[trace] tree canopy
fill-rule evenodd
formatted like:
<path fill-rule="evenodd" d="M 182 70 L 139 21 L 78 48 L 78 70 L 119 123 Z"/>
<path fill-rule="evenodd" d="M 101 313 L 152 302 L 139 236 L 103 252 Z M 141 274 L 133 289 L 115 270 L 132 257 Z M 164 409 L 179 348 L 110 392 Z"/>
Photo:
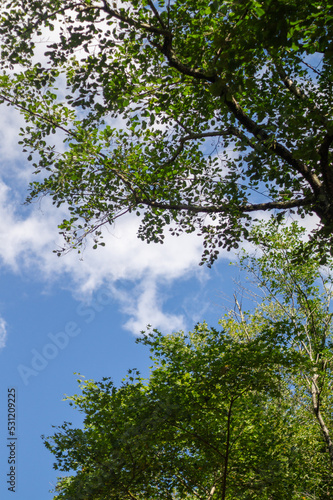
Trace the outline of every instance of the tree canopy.
<path fill-rule="evenodd" d="M 288 439 L 282 431 L 284 416 L 277 404 L 266 410 L 265 405 L 274 392 L 273 383 L 268 382 L 270 376 L 277 379 L 278 375 L 266 370 L 266 361 L 260 369 L 257 363 L 262 356 L 257 345 L 236 352 L 236 348 L 223 333 L 207 329 L 207 325 L 200 325 L 189 335 L 179 334 L 164 336 L 156 332 L 144 341 L 152 347 L 156 364 L 148 383 L 130 369 L 127 379 L 118 390 L 108 378 L 97 384 L 86 380 L 81 387 L 83 394 L 69 399 L 85 414 L 84 429 L 73 429 L 66 423 L 46 443 L 56 457 L 57 468 L 66 471 L 75 470 L 76 474 L 59 481 L 56 498 L 82 498 L 165 499 L 226 498 L 227 482 L 232 491 L 239 492 L 245 484 L 253 484 L 253 491 L 257 488 L 263 495 L 272 479 L 277 489 L 286 469 L 278 457 L 274 462 L 274 449 L 263 441 L 287 443 Z M 272 428 L 265 418 L 270 411 L 277 424 Z M 287 497 L 293 486 L 288 480 L 282 489 Z M 243 367 L 245 351 L 251 358 L 252 366 Z M 260 386 L 269 388 L 266 396 L 260 395 Z M 227 479 L 226 471 L 233 479 L 231 487 Z M 258 441 L 253 435 L 252 426 L 257 425 L 256 434 Z M 253 468 L 260 470 L 259 479 Z M 224 348 L 226 352 L 218 355 Z"/>
<path fill-rule="evenodd" d="M 187 334 L 181 332 L 165 335 L 151 329 L 139 340 L 151 349 L 153 364 L 149 379 L 145 381 L 135 369 L 131 370 L 118 389 L 108 377 L 99 382 L 80 380 L 82 393 L 66 399 L 85 415 L 83 428 L 73 428 L 68 422 L 58 428 L 54 435 L 43 439 L 56 458 L 55 468 L 70 474 L 58 480 L 55 499 L 138 499 L 265 500 L 330 500 L 333 490 L 333 460 L 331 436 L 332 420 L 332 350 L 331 275 L 326 275 L 315 256 L 311 264 L 295 262 L 295 253 L 301 233 L 296 226 L 277 234 L 274 223 L 269 230 L 257 229 L 256 238 L 262 252 L 259 257 L 244 255 L 240 262 L 259 282 L 264 295 L 254 310 L 246 312 L 239 308 L 230 312 L 221 320 L 219 329 L 209 328 L 204 322 Z"/>
<path fill-rule="evenodd" d="M 3 0 L 0 26 L 2 71 L 0 101 L 21 110 L 28 124 L 22 131 L 22 145 L 40 178 L 32 183 L 29 201 L 45 194 L 51 196 L 54 205 L 68 205 L 69 215 L 60 227 L 68 246 L 78 247 L 91 232 L 97 246 L 102 226 L 129 212 L 137 213 L 141 221 L 138 236 L 144 240 L 162 242 L 168 226 L 174 235 L 184 231 L 202 234 L 204 243 L 203 261 L 212 263 L 221 247 L 236 247 L 241 237 L 247 237 L 251 218 L 266 210 L 278 216 L 292 209 L 303 215 L 316 214 L 321 221 L 314 240 L 331 240 L 333 224 L 332 117 L 332 3 L 324 0 L 301 2 L 294 0 L 196 0 L 156 1 L 150 0 L 112 1 L 106 0 L 45 0 L 41 1 Z M 52 136 L 56 131 L 65 142 L 63 149 Z"/>
<path fill-rule="evenodd" d="M 300 356 L 300 368 L 311 403 L 312 410 L 321 430 L 323 439 L 325 440 L 333 472 L 333 444 L 331 431 L 331 415 L 329 409 L 332 396 L 332 319 L 333 315 L 331 302 L 333 295 L 332 259 L 326 268 L 322 268 L 320 258 L 314 254 L 301 263 L 296 257 L 300 242 L 306 231 L 298 227 L 296 223 L 280 232 L 275 222 L 258 225 L 252 233 L 253 239 L 262 255 L 250 256 L 243 252 L 240 265 L 254 277 L 256 286 L 265 293 L 260 307 L 264 316 L 270 318 L 273 329 L 272 343 Z M 311 246 L 308 242 L 304 247 Z"/>

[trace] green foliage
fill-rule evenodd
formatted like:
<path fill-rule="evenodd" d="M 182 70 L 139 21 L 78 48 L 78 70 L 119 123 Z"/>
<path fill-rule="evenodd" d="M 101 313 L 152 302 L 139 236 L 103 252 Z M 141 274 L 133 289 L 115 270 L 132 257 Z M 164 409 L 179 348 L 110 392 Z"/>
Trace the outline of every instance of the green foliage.
<path fill-rule="evenodd" d="M 257 227 L 251 233 L 252 241 L 256 243 L 257 253 L 253 255 L 242 253 L 240 263 L 264 294 L 253 311 L 244 312 L 239 305 L 221 320 L 219 330 L 200 323 L 188 335 L 181 332 L 165 335 L 151 329 L 138 340 L 150 349 L 153 366 L 148 380 L 142 378 L 136 369 L 130 370 L 118 389 L 108 377 L 99 382 L 80 380 L 81 394 L 65 398 L 84 415 L 83 429 L 76 429 L 66 422 L 51 436 L 43 440 L 55 457 L 55 468 L 70 475 L 59 478 L 55 499 L 77 500 L 126 499 L 139 500 L 156 499 L 249 500 L 330 500 L 333 490 L 333 449 L 331 440 L 333 383 L 332 364 L 333 359 L 331 298 L 332 294 L 332 276 L 328 268 L 323 269 L 316 254 L 310 262 L 299 259 L 299 242 L 304 232 L 294 224 L 279 230 L 276 221 Z"/>
<path fill-rule="evenodd" d="M 203 236 L 204 250 L 202 261 L 211 264 L 218 255 L 219 248 L 237 246 L 240 236 L 248 237 L 250 217 L 254 212 L 275 210 L 279 213 L 294 209 L 303 216 L 309 213 L 318 215 L 322 224 L 313 242 L 331 241 L 333 223 L 332 124 L 332 6 L 330 1 L 262 0 L 238 1 L 178 0 L 174 2 L 134 0 L 127 3 L 89 0 L 45 0 L 41 1 L 3 0 L 0 25 L 2 70 L 0 101 L 21 110 L 28 124 L 21 130 L 23 147 L 42 179 L 32 183 L 28 202 L 44 194 L 50 195 L 55 205 L 68 204 L 69 216 L 60 226 L 68 247 L 80 247 L 86 235 L 92 233 L 97 247 L 101 228 L 128 212 L 137 213 L 141 220 L 138 236 L 147 241 L 163 242 L 166 226 L 174 233 L 195 231 Z M 52 136 L 56 131 L 65 142 L 65 149 L 60 151 Z"/>
<path fill-rule="evenodd" d="M 65 471 L 75 471 L 76 475 L 59 480 L 56 499 L 96 499 L 127 498 L 131 499 L 212 498 L 271 498 L 269 492 L 275 491 L 276 498 L 293 498 L 295 472 L 291 470 L 293 461 L 298 459 L 292 447 L 291 438 L 295 431 L 287 413 L 292 397 L 280 375 L 280 369 L 273 355 L 270 362 L 258 343 L 246 344 L 235 341 L 230 334 L 209 329 L 203 324 L 197 326 L 193 333 L 163 336 L 157 332 L 153 332 L 140 341 L 151 347 L 154 365 L 149 381 L 143 380 L 135 370 L 130 370 L 127 378 L 118 390 L 108 378 L 97 384 L 89 380 L 81 384 L 82 395 L 66 398 L 85 414 L 84 429 L 73 429 L 66 422 L 46 444 L 56 457 L 56 468 Z M 273 354 L 274 348 L 266 345 L 267 350 Z"/>
<path fill-rule="evenodd" d="M 292 344 L 311 364 L 324 363 L 327 348 L 327 362 L 330 362 L 332 342 L 331 335 L 332 322 L 331 301 L 333 293 L 332 259 L 328 259 L 326 267 L 321 266 L 321 258 L 312 249 L 311 243 L 305 240 L 305 230 L 294 223 L 280 230 L 277 222 L 272 219 L 269 223 L 259 225 L 251 232 L 251 238 L 257 249 L 253 256 L 241 251 L 240 264 L 254 279 L 255 286 L 261 290 L 263 297 L 261 309 L 268 317 L 272 318 L 274 325 L 282 329 L 280 338 L 287 342 L 288 350 Z M 305 253 L 306 258 L 302 258 L 301 252 Z"/>
<path fill-rule="evenodd" d="M 304 391 L 308 395 L 313 415 L 320 429 L 326 452 L 331 462 L 331 470 L 333 471 L 332 415 L 331 411 L 333 392 L 332 363 L 333 359 L 332 324 L 333 316 L 331 302 L 333 295 L 332 259 L 327 260 L 325 269 L 321 264 L 321 259 L 313 251 L 311 243 L 303 241 L 305 230 L 299 228 L 295 222 L 289 227 L 279 231 L 275 220 L 266 225 L 262 224 L 253 231 L 252 237 L 260 253 L 252 256 L 243 253 L 240 263 L 255 279 L 255 284 L 264 294 L 261 310 L 264 315 L 271 322 L 272 341 L 291 357 L 295 356 L 300 375 L 296 383 L 299 388 L 303 386 Z M 300 259 L 300 248 L 304 251 L 305 258 Z M 331 496 L 330 490 L 326 495 Z"/>
<path fill-rule="evenodd" d="M 322 446 L 319 434 L 313 423 L 302 407 L 302 396 L 290 388 L 290 380 L 282 365 L 288 365 L 276 348 L 261 338 L 258 328 L 255 338 L 248 342 L 233 333 L 240 326 L 228 319 L 229 332 L 209 330 L 204 323 L 187 335 L 181 333 L 164 336 L 155 331 L 140 340 L 151 348 L 154 365 L 149 381 L 143 380 L 135 370 L 131 370 L 120 388 L 116 389 L 109 378 L 101 382 L 85 381 L 81 384 L 82 395 L 66 398 L 85 415 L 84 429 L 73 429 L 66 423 L 45 443 L 56 457 L 56 468 L 65 471 L 75 471 L 75 475 L 60 479 L 56 489 L 56 499 L 126 499 L 216 498 L 261 499 L 299 499 L 301 494 L 310 495 L 329 484 L 319 476 L 329 470 L 326 457 L 318 451 Z M 303 467 L 312 469 L 308 475 Z M 308 421 L 304 428 L 304 417 Z"/>

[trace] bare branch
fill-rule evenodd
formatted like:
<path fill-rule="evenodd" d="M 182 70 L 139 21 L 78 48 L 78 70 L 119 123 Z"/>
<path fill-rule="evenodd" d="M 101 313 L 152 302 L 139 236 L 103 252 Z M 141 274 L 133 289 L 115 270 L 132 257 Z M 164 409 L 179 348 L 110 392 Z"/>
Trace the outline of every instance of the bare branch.
<path fill-rule="evenodd" d="M 241 321 L 240 322 L 243 328 L 245 333 L 248 340 L 251 340 L 251 336 L 248 331 L 247 326 L 247 324 L 244 316 L 243 311 L 236 296 L 236 294 L 233 294 L 234 299 L 240 318 Z"/>

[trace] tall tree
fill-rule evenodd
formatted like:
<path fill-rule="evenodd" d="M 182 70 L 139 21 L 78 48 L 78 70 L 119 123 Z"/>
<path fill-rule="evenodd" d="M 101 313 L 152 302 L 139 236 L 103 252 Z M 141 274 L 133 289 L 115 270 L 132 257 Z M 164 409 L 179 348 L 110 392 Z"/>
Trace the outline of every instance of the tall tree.
<path fill-rule="evenodd" d="M 322 223 L 315 236 L 320 240 L 332 240 L 333 216 L 332 123 L 332 3 L 327 0 L 298 1 L 294 0 L 230 0 L 122 1 L 96 0 L 4 0 L 0 25 L 2 74 L 0 101 L 21 110 L 28 124 L 22 132 L 22 143 L 37 172 L 44 171 L 45 178 L 33 183 L 29 201 L 44 194 L 50 195 L 55 205 L 68 204 L 70 214 L 60 227 L 69 246 L 80 246 L 86 235 L 92 232 L 98 245 L 102 225 L 113 222 L 126 212 L 135 212 L 142 219 L 138 236 L 148 241 L 163 242 L 165 226 L 169 226 L 173 233 L 196 231 L 204 237 L 203 261 L 213 263 L 220 247 L 236 246 L 241 236 L 247 237 L 252 215 L 259 211 L 274 211 L 277 215 L 293 209 L 302 215 L 315 213 Z M 52 134 L 59 131 L 67 146 L 62 150 L 52 142 Z"/>
<path fill-rule="evenodd" d="M 83 429 L 74 429 L 67 423 L 44 442 L 56 457 L 55 467 L 72 474 L 58 481 L 56 499 L 138 499 L 267 500 L 329 500 L 333 495 L 332 418 L 333 374 L 332 313 L 330 304 L 332 295 L 332 275 L 328 268 L 322 268 L 319 257 L 314 253 L 311 260 L 302 262 L 296 258 L 304 231 L 293 225 L 278 232 L 276 221 L 257 228 L 250 235 L 260 255 L 243 254 L 239 263 L 256 279 L 256 293 L 260 288 L 264 293 L 254 310 L 245 312 L 239 307 L 227 314 L 221 321 L 221 330 L 210 329 L 203 322 L 187 335 L 181 332 L 165 336 L 154 330 L 139 340 L 151 349 L 154 365 L 148 380 L 143 380 L 135 370 L 131 370 L 120 388 L 116 388 L 108 378 L 97 384 L 92 381 L 82 382 L 82 394 L 68 398 L 85 416 Z"/>
<path fill-rule="evenodd" d="M 116 389 L 108 378 L 99 383 L 87 381 L 81 385 L 82 395 L 68 398 L 85 416 L 83 429 L 74 429 L 68 424 L 62 425 L 53 436 L 46 439 L 46 445 L 56 456 L 56 468 L 65 471 L 75 471 L 75 475 L 58 480 L 56 499 L 198 499 L 207 500 L 236 498 L 266 500 L 272 499 L 299 498 L 299 493 L 310 494 L 318 487 L 318 467 L 327 472 L 327 462 L 315 454 L 316 437 L 308 430 L 315 430 L 312 423 L 303 431 L 301 448 L 296 412 L 293 408 L 294 395 L 288 387 L 287 379 L 281 378 L 282 364 L 290 365 L 274 346 L 259 337 L 245 343 L 234 337 L 230 322 L 228 332 L 208 329 L 204 323 L 187 335 L 181 333 L 163 336 L 157 332 L 141 340 L 151 347 L 155 363 L 149 381 L 142 380 L 135 371 L 130 371 L 127 379 L 120 388 Z M 300 466 L 307 466 L 310 457 L 313 472 L 307 479 Z"/>
<path fill-rule="evenodd" d="M 243 252 L 241 264 L 255 279 L 256 286 L 264 292 L 264 298 L 260 307 L 266 317 L 271 317 L 274 343 L 282 343 L 289 352 L 297 352 L 303 360 L 301 372 L 307 391 L 310 395 L 312 411 L 321 431 L 331 463 L 331 469 L 333 474 L 333 444 L 331 406 L 333 394 L 332 361 L 333 363 L 332 322 L 333 314 L 331 305 L 333 293 L 332 259 L 328 263 L 330 267 L 323 268 L 319 256 L 307 251 L 310 242 L 302 243 L 301 247 L 310 258 L 301 262 L 296 258 L 305 230 L 295 223 L 279 232 L 275 221 L 257 227 L 252 233 L 253 240 L 261 254 L 251 256 Z"/>

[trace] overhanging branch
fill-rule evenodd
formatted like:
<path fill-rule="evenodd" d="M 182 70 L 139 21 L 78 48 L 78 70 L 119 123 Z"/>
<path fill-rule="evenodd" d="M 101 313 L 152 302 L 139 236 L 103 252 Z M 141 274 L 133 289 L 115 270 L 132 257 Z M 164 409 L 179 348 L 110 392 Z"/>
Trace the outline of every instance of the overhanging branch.
<path fill-rule="evenodd" d="M 212 205 L 208 206 L 198 205 L 192 205 L 184 203 L 177 203 L 159 202 L 154 200 L 142 199 L 137 200 L 138 204 L 153 208 L 157 208 L 167 210 L 185 211 L 190 213 L 217 214 L 229 214 L 238 211 L 240 215 L 257 211 L 264 211 L 276 209 L 281 210 L 286 210 L 294 208 L 303 207 L 313 204 L 313 200 L 308 198 L 298 199 L 300 200 L 281 201 L 252 204 L 242 204 L 238 206 L 234 204 Z"/>

